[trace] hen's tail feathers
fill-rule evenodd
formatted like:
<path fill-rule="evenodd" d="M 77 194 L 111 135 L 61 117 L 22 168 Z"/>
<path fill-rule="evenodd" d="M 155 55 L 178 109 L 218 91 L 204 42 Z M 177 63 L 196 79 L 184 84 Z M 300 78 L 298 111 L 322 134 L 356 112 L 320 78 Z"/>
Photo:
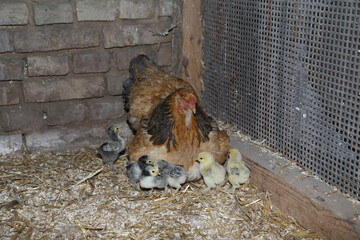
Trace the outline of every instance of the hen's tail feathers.
<path fill-rule="evenodd" d="M 128 104 L 129 106 L 130 92 L 130 86 L 137 81 L 135 79 L 134 77 L 133 79 L 131 75 L 123 84 L 123 97 L 125 104 L 125 108 L 128 112 L 129 108 L 129 107 Z"/>
<path fill-rule="evenodd" d="M 131 76 L 136 79 L 146 77 L 146 69 L 149 68 L 153 68 L 157 69 L 157 65 L 148 57 L 145 55 L 141 54 L 130 61 L 129 71 Z"/>
<path fill-rule="evenodd" d="M 150 58 L 145 55 L 142 54 L 132 59 L 130 62 L 129 70 L 130 74 L 129 78 L 123 83 L 123 94 L 125 105 L 125 109 L 128 110 L 129 108 L 128 103 L 130 98 L 130 94 L 131 90 L 130 89 L 131 85 L 135 83 L 137 79 L 142 78 L 146 76 L 146 68 L 149 67 L 157 68 L 157 67 Z"/>

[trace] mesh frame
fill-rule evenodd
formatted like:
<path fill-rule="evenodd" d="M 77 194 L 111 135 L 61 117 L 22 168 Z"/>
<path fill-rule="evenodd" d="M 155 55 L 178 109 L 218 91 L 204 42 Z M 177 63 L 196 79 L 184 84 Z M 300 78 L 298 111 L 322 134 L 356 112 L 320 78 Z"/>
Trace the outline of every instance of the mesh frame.
<path fill-rule="evenodd" d="M 283 154 L 330 184 L 360 200 L 360 122 L 360 1 L 327 1 L 323 0 L 275 1 L 260 0 L 254 1 L 203 0 L 204 7 L 203 58 L 205 68 L 202 77 L 205 91 L 202 93 L 203 105 L 210 113 L 220 119 L 233 124 L 240 130 L 254 139 L 266 139 L 266 145 L 275 151 Z"/>

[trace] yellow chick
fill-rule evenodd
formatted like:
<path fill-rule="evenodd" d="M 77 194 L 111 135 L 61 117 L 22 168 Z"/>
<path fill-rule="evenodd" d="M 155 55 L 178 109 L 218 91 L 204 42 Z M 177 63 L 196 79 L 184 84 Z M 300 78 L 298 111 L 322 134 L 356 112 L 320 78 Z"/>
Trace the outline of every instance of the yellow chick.
<path fill-rule="evenodd" d="M 233 192 L 238 188 L 240 187 L 240 184 L 249 183 L 250 171 L 248 167 L 242 159 L 242 155 L 241 154 L 237 149 L 233 148 L 229 150 L 229 154 L 226 167 L 228 175 L 228 179 L 229 181 L 232 185 L 232 192 Z"/>
<path fill-rule="evenodd" d="M 226 172 L 225 168 L 214 160 L 214 158 L 212 154 L 208 152 L 201 152 L 198 156 L 197 160 L 200 164 L 199 169 L 202 176 L 207 187 L 204 191 L 205 192 L 209 191 L 210 189 L 214 188 L 218 185 L 224 185 L 226 182 L 226 177 L 225 179 Z"/>

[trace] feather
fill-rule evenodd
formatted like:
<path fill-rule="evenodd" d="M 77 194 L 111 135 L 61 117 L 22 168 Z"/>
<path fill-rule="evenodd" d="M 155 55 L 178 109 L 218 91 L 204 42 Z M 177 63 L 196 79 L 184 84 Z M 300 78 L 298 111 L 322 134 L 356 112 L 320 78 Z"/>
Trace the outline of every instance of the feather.
<path fill-rule="evenodd" d="M 176 144 L 182 141 L 175 136 L 176 133 L 175 129 L 179 128 L 179 125 L 184 123 L 175 120 L 175 115 L 179 115 L 178 111 L 179 111 L 178 107 L 174 106 L 174 98 L 179 95 L 181 96 L 181 92 L 175 91 L 166 98 L 158 105 L 155 108 L 151 114 L 149 121 L 147 123 L 147 133 L 151 135 L 150 141 L 152 141 L 154 145 L 160 145 L 165 144 L 169 152 L 172 146 L 176 150 Z M 190 136 L 191 138 L 191 143 L 199 145 L 209 139 L 208 135 L 212 129 L 211 118 L 207 116 L 200 105 L 196 103 L 196 115 L 193 116 L 191 120 L 192 121 L 190 125 L 192 127 L 186 132 L 191 132 Z M 192 91 L 189 89 L 184 89 L 187 91 Z"/>
<path fill-rule="evenodd" d="M 130 124 L 136 132 L 135 136 L 129 146 L 128 150 L 129 156 L 131 161 L 135 161 L 143 155 L 148 155 L 153 159 L 163 159 L 167 161 L 183 165 L 185 170 L 188 171 L 188 180 L 194 180 L 200 178 L 200 173 L 198 169 L 198 163 L 194 163 L 198 154 L 203 151 L 211 152 L 214 156 L 215 160 L 221 164 L 225 161 L 227 152 L 230 146 L 229 144 L 230 140 L 226 132 L 219 130 L 215 121 L 209 116 L 205 112 L 192 86 L 184 80 L 168 74 L 164 71 L 160 69 L 148 58 L 142 55 L 136 58 L 130 62 L 130 77 L 136 80 L 129 80 L 128 86 L 131 82 L 129 98 L 129 110 L 128 119 Z"/>

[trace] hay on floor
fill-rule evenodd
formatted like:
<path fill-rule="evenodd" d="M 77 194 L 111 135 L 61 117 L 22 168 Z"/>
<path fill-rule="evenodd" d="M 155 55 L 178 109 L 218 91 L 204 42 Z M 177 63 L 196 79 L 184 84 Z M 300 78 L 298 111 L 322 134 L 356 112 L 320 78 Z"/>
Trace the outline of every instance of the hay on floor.
<path fill-rule="evenodd" d="M 307 231 L 292 218 L 283 214 L 272 205 L 269 193 L 259 191 L 254 185 L 250 185 L 237 190 L 234 194 L 230 193 L 231 187 L 229 183 L 220 189 L 211 191 L 205 194 L 200 191 L 204 186 L 203 181 L 184 184 L 180 192 L 164 195 L 163 190 L 156 190 L 151 194 L 147 191 L 139 192 L 133 189 L 127 180 L 124 169 L 127 163 L 127 156 L 122 156 L 116 163 L 117 172 L 113 172 L 110 167 L 104 167 L 96 152 L 96 147 L 83 148 L 73 153 L 59 153 L 23 154 L 17 157 L 1 157 L 0 176 L 0 204 L 1 210 L 0 239 L 50 239 L 54 238 L 73 239 L 95 238 L 100 239 L 186 239 L 190 238 L 199 239 L 311 239 L 319 237 Z"/>

